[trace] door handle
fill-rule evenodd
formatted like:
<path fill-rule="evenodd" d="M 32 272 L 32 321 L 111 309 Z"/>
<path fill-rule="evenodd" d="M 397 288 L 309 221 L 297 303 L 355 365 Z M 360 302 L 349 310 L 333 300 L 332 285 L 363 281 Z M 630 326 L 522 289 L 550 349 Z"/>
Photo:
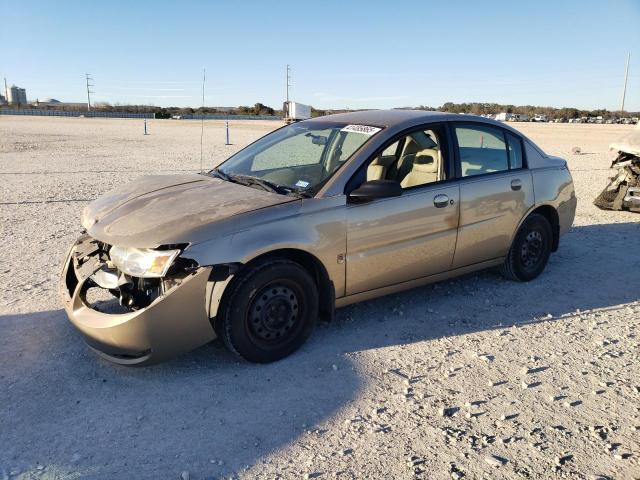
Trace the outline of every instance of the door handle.
<path fill-rule="evenodd" d="M 521 189 L 522 187 L 522 183 L 520 179 L 515 179 L 511 181 L 511 189 L 515 191 L 517 191 Z"/>
<path fill-rule="evenodd" d="M 449 198 L 447 195 L 443 194 L 439 194 L 434 197 L 434 198 L 433 202 L 435 207 L 440 208 L 446 207 L 449 203 Z"/>

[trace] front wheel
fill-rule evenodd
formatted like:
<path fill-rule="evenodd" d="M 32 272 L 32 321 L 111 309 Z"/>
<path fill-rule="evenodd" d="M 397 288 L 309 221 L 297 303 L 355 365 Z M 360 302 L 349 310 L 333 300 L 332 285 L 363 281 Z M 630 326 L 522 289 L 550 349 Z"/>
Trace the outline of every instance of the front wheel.
<path fill-rule="evenodd" d="M 553 233 L 551 225 L 544 215 L 533 213 L 522 224 L 517 233 L 503 265 L 500 269 L 506 278 L 516 281 L 526 282 L 534 279 L 542 273 L 548 261 L 552 249 Z"/>
<path fill-rule="evenodd" d="M 259 363 L 266 363 L 282 359 L 297 350 L 306 340 L 312 331 L 318 315 L 318 290 L 315 282 L 311 276 L 301 265 L 283 258 L 273 258 L 260 261 L 250 266 L 230 285 L 231 289 L 225 301 L 221 320 L 218 325 L 217 330 L 227 348 L 248 361 Z"/>

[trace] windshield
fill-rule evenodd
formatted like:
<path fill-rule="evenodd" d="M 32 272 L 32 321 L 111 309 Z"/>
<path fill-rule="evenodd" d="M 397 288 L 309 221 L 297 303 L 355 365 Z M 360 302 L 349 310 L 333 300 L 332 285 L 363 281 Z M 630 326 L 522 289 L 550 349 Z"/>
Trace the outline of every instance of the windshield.
<path fill-rule="evenodd" d="M 281 128 L 263 137 L 231 157 L 211 173 L 218 174 L 227 180 L 259 187 L 279 193 L 311 195 L 366 142 L 382 129 L 375 127 L 332 122 L 305 121 Z"/>

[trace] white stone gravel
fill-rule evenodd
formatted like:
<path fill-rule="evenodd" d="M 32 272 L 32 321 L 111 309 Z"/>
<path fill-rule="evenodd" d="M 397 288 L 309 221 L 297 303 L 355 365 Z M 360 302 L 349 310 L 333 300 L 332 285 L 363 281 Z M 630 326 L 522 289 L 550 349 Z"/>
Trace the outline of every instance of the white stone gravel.
<path fill-rule="evenodd" d="M 86 203 L 116 185 L 140 175 L 199 170 L 200 124 L 187 121 L 149 121 L 150 135 L 144 137 L 142 120 L 25 118 L 1 116 L 0 121 L 0 403 L 0 476 L 14 478 L 165 479 L 221 477 L 260 478 L 546 478 L 563 475 L 569 478 L 640 478 L 640 337 L 640 214 L 600 211 L 590 203 L 605 184 L 612 155 L 607 144 L 632 127 L 608 125 L 514 124 L 550 153 L 568 158 L 579 199 L 576 223 L 540 278 L 529 284 L 512 283 L 489 271 L 340 309 L 335 323 L 319 327 L 300 352 L 276 364 L 258 366 L 239 362 L 217 342 L 162 365 L 139 369 L 111 365 L 91 353 L 68 323 L 57 296 L 57 277 L 63 255 L 79 231 L 79 213 Z M 231 122 L 231 146 L 224 146 L 223 122 L 205 122 L 204 159 L 209 166 L 279 125 L 275 122 Z M 578 145 L 581 155 L 570 153 Z"/>

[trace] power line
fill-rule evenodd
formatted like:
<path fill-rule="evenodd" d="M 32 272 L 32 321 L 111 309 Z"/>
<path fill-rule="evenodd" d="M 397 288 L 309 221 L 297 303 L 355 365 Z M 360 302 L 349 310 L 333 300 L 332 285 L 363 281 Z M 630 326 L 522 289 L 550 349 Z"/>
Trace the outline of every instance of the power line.
<path fill-rule="evenodd" d="M 87 98 L 87 111 L 89 112 L 91 109 L 91 99 L 90 95 L 95 92 L 90 90 L 90 87 L 95 86 L 95 85 L 89 82 L 94 80 L 93 79 L 90 75 L 91 74 L 85 73 L 86 78 L 86 82 Z"/>

